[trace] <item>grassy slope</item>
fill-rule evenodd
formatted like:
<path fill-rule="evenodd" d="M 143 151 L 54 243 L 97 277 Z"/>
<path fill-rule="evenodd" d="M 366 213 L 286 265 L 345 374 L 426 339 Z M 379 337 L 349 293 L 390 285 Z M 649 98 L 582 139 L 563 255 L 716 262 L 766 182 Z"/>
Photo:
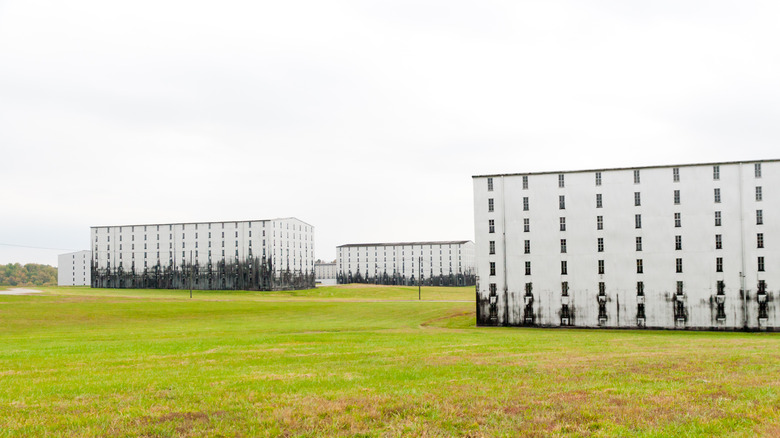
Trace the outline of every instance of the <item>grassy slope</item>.
<path fill-rule="evenodd" d="M 45 296 L 0 296 L 0 435 L 74 434 L 88 436 L 123 435 L 367 435 L 485 436 L 548 435 L 777 435 L 780 430 L 780 346 L 776 335 L 759 334 L 474 328 L 473 303 L 406 302 L 414 288 L 329 288 L 299 292 L 272 293 L 198 293 L 192 301 L 182 291 L 99 291 L 80 288 L 48 288 Z M 473 299 L 473 288 L 441 291 L 439 299 Z M 379 302 L 362 301 L 374 297 L 397 301 Z"/>

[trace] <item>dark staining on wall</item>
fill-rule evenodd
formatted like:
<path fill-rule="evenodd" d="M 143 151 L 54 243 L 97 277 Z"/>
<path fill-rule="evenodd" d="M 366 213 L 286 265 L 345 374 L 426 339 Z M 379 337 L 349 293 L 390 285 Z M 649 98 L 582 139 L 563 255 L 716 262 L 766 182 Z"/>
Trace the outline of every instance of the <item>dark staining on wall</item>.
<path fill-rule="evenodd" d="M 535 320 L 536 320 L 533 307 L 534 300 L 533 289 L 533 283 L 526 283 L 525 288 L 525 293 L 523 297 L 524 308 L 523 313 L 523 325 L 530 326 L 535 325 Z"/>
<path fill-rule="evenodd" d="M 573 313 L 570 308 L 570 298 L 568 292 L 568 283 L 564 281 L 562 288 L 561 310 L 560 315 L 561 322 L 561 326 L 566 326 L 573 325 Z"/>
<path fill-rule="evenodd" d="M 360 283 L 365 284 L 388 285 L 394 285 L 417 286 L 418 282 L 414 275 L 408 277 L 397 272 L 390 274 L 386 272 L 372 276 L 358 272 L 354 274 L 350 271 L 346 273 L 340 271 L 337 277 L 337 284 L 343 284 Z M 428 277 L 424 275 L 420 276 L 420 283 L 424 286 L 472 286 L 476 285 L 476 276 L 472 274 L 453 274 L 455 273 L 434 275 L 432 271 Z"/>
<path fill-rule="evenodd" d="M 715 320 L 717 324 L 724 324 L 726 320 L 725 305 L 726 300 L 725 291 L 725 285 L 724 281 L 717 281 L 717 292 L 714 298 L 715 304 Z"/>
<path fill-rule="evenodd" d="M 766 288 L 766 283 L 763 279 L 758 282 L 757 294 L 756 298 L 758 303 L 758 313 L 759 325 L 766 325 L 768 317 L 768 296 Z"/>
<path fill-rule="evenodd" d="M 608 318 L 606 308 L 607 301 L 607 297 L 604 288 L 600 285 L 599 292 L 597 296 L 598 308 L 598 317 L 599 325 L 603 325 L 606 324 Z"/>
<path fill-rule="evenodd" d="M 170 264 L 166 266 L 157 265 L 138 271 L 133 264 L 128 271 L 121 265 L 113 269 L 109 264 L 106 268 L 99 268 L 94 260 L 91 267 L 92 277 L 91 286 L 97 288 L 176 289 L 223 290 L 252 290 L 267 291 L 309 289 L 315 287 L 314 271 L 304 271 L 285 269 L 279 272 L 274 271 L 271 260 L 264 257 L 240 261 L 228 262 L 221 260 L 214 264 L 210 263 L 204 266 L 197 264 L 184 264 L 180 266 Z"/>

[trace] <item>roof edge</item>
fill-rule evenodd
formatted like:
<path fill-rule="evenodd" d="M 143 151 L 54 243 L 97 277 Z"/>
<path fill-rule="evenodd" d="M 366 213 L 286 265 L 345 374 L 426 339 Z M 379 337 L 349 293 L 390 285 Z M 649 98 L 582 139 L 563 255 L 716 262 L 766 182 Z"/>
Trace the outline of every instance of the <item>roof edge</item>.
<path fill-rule="evenodd" d="M 719 162 L 696 163 L 642 166 L 627 167 L 605 168 L 600 168 L 576 170 L 569 170 L 547 171 L 537 172 L 515 173 L 484 174 L 478 175 L 472 175 L 473 179 L 477 178 L 492 177 L 535 175 L 543 175 L 567 173 L 583 173 L 605 171 L 621 171 L 626 170 L 649 169 L 665 168 L 722 165 L 751 164 L 760 163 L 780 162 L 780 159 L 763 159 L 761 160 L 731 161 Z"/>

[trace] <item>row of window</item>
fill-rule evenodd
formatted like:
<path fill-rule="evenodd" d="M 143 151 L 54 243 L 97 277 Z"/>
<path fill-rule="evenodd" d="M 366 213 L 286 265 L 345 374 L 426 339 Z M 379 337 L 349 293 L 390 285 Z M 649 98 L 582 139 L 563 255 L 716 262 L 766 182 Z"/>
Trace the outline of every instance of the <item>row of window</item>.
<path fill-rule="evenodd" d="M 303 231 L 308 232 L 308 226 L 298 225 L 297 231 Z M 174 224 L 168 224 L 169 231 L 173 231 Z M 212 230 L 212 223 L 207 223 L 207 229 Z M 194 223 L 194 229 L 198 230 L 199 225 L 203 224 Z M 147 233 L 148 225 L 143 225 L 143 231 Z M 119 225 L 118 229 L 121 233 L 125 227 Z M 221 229 L 225 229 L 225 222 L 220 223 Z M 234 227 L 238 229 L 239 222 L 234 222 Z M 252 228 L 252 222 L 245 222 L 248 224 L 248 228 Z M 156 231 L 160 231 L 160 225 L 155 225 Z M 135 232 L 135 226 L 130 226 L 131 232 Z M 262 227 L 265 228 L 266 221 L 261 221 Z M 104 231 L 109 232 L 111 227 L 106 227 Z M 290 229 L 289 223 L 285 223 L 286 225 L 286 229 Z M 276 222 L 273 222 L 273 227 L 276 228 Z M 182 229 L 184 229 L 185 224 L 181 224 Z M 293 230 L 297 230 L 294 224 L 293 226 Z M 100 229 L 96 228 L 96 233 Z M 281 223 L 279 228 L 282 228 Z"/>
<path fill-rule="evenodd" d="M 714 220 L 715 226 L 722 226 L 722 211 L 714 211 Z M 763 225 L 763 210 L 757 209 L 755 216 L 757 225 Z M 642 229 L 642 214 L 635 214 L 635 229 Z M 677 229 L 681 227 L 681 213 L 674 213 L 674 225 Z M 603 216 L 599 215 L 596 218 L 596 224 L 597 230 L 602 230 L 604 225 Z M 488 233 L 495 233 L 495 219 L 488 219 Z M 560 231 L 566 231 L 566 217 L 559 217 L 559 227 Z M 523 218 L 523 224 L 524 232 L 530 232 L 530 218 Z"/>
<path fill-rule="evenodd" d="M 764 248 L 764 233 L 757 233 L 756 242 L 757 248 Z M 715 245 L 716 249 L 722 249 L 722 234 L 715 234 Z M 675 250 L 682 250 L 682 236 L 678 234 L 675 238 Z M 604 238 L 599 237 L 597 240 L 597 252 L 604 252 Z M 642 251 L 642 237 L 638 235 L 635 239 L 635 245 L 636 251 Z M 567 239 L 560 239 L 560 253 L 567 253 Z M 531 254 L 531 240 L 524 240 L 524 254 Z M 495 254 L 495 241 L 489 241 L 489 254 Z"/>
<path fill-rule="evenodd" d="M 762 178 L 762 172 L 761 163 L 754 163 L 754 174 L 755 178 Z M 680 174 L 679 167 L 673 167 L 672 172 L 673 182 L 680 182 Z M 720 180 L 720 165 L 713 165 L 713 180 Z M 595 172 L 595 186 L 602 186 L 602 172 Z M 558 174 L 558 188 L 565 188 L 565 174 Z M 635 184 L 639 184 L 641 180 L 640 175 L 640 170 L 633 170 L 633 179 Z M 494 191 L 493 177 L 487 177 L 487 183 L 488 191 Z M 522 179 L 523 189 L 528 189 L 528 176 L 523 174 Z"/>
<path fill-rule="evenodd" d="M 415 258 L 409 259 L 404 258 L 399 256 L 403 261 L 411 261 L 411 263 L 414 263 Z M 450 255 L 447 259 L 451 262 L 454 258 Z M 356 263 L 360 263 L 360 258 L 356 256 Z M 440 256 L 438 261 L 442 262 L 444 256 Z M 430 258 L 430 262 L 433 263 L 434 258 L 432 255 Z M 389 258 L 384 257 L 382 261 L 387 262 Z M 351 263 L 351 257 L 347 257 L 348 263 Z M 375 263 L 379 261 L 378 258 L 374 258 L 373 261 Z M 396 257 L 392 257 L 392 262 L 396 262 Z M 458 255 L 457 260 L 459 261 L 463 258 Z M 423 257 L 419 257 L 419 260 L 423 260 Z M 373 260 L 369 258 L 368 260 Z"/>
<path fill-rule="evenodd" d="M 755 200 L 759 202 L 763 200 L 762 190 L 762 186 L 755 186 Z M 674 190 L 673 197 L 673 201 L 675 205 L 679 205 L 681 202 L 680 190 Z M 721 193 L 720 188 L 714 188 L 714 203 L 721 203 Z M 530 204 L 529 197 L 523 197 L 522 201 L 523 207 L 523 211 L 530 211 Z M 641 206 L 641 192 L 634 192 L 634 206 Z M 596 194 L 596 208 L 603 208 L 603 199 L 602 194 Z M 559 209 L 565 209 L 565 195 L 559 195 Z M 488 212 L 494 212 L 494 198 L 488 198 Z"/>
<path fill-rule="evenodd" d="M 645 294 L 644 281 L 636 281 L 636 292 L 637 296 L 644 296 Z M 561 284 L 561 295 L 565 297 L 569 295 L 569 282 L 564 280 Z M 676 281 L 675 283 L 677 295 L 684 295 L 684 281 Z M 722 296 L 725 292 L 725 283 L 720 279 L 717 283 L 717 294 Z M 759 280 L 758 285 L 758 293 L 762 294 L 766 293 L 766 280 Z M 598 295 L 606 295 L 606 282 L 598 282 Z M 489 291 L 493 294 L 497 292 L 497 284 L 493 283 L 489 283 Z M 525 284 L 525 289 L 526 293 L 530 293 L 533 289 L 533 283 L 530 282 Z M 640 303 L 641 309 L 644 309 L 644 305 Z"/>
<path fill-rule="evenodd" d="M 760 273 L 765 271 L 765 260 L 764 256 L 757 256 L 757 269 Z M 675 273 L 683 273 L 683 258 L 676 258 L 675 263 Z M 604 260 L 597 260 L 597 272 L 600 276 L 605 274 L 605 265 Z M 643 263 L 643 259 L 636 259 L 636 274 L 644 274 Z M 716 272 L 723 272 L 723 257 L 716 257 Z M 560 261 L 561 267 L 561 275 L 568 275 L 568 261 Z M 490 276 L 496 276 L 496 262 L 489 262 Z M 525 261 L 525 275 L 530 276 L 531 275 L 531 261 Z"/>
<path fill-rule="evenodd" d="M 182 239 L 186 241 L 186 234 L 182 232 Z M 106 241 L 110 243 L 110 235 L 106 235 Z M 199 233 L 195 232 L 194 238 L 197 239 L 199 238 Z M 251 238 L 252 237 L 252 233 L 251 229 L 248 233 L 248 237 Z M 235 233 L 235 238 L 239 238 L 239 233 L 237 230 Z M 123 235 L 119 234 L 119 241 L 123 241 Z M 148 235 L 144 234 L 144 241 L 148 241 Z M 208 238 L 211 239 L 212 237 L 212 233 L 208 231 Z M 156 240 L 160 240 L 160 235 L 159 232 L 156 236 Z M 169 240 L 173 240 L 173 235 L 172 232 L 169 236 Z M 225 232 L 221 232 L 221 236 L 224 240 L 225 236 Z M 131 241 L 135 241 L 135 235 L 131 235 Z M 262 230 L 262 237 L 266 236 L 265 230 Z M 98 242 L 98 237 L 96 234 L 95 238 L 95 242 Z M 296 235 L 297 234 L 293 233 L 293 239 L 296 239 Z M 275 230 L 273 233 L 273 237 L 277 236 Z M 303 240 L 308 240 L 308 236 L 301 236 L 306 238 Z M 283 237 L 281 231 L 279 237 Z M 287 233 L 287 238 L 289 238 L 289 233 Z"/>

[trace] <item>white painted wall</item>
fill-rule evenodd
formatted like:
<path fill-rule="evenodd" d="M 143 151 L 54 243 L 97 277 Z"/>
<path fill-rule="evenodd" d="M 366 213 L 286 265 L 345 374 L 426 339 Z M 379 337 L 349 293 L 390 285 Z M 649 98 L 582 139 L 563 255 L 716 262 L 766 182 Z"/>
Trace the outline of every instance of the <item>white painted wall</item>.
<path fill-rule="evenodd" d="M 91 261 L 91 250 L 85 250 L 69 253 L 58 255 L 58 286 L 82 286 L 91 284 L 91 271 L 90 267 Z"/>
<path fill-rule="evenodd" d="M 775 303 L 780 283 L 780 198 L 775 187 L 780 187 L 780 161 L 761 162 L 761 177 L 755 177 L 755 162 L 719 164 L 720 179 L 713 180 L 713 164 L 679 166 L 679 181 L 672 180 L 675 166 L 629 169 L 601 170 L 601 186 L 596 185 L 595 171 L 564 172 L 564 187 L 559 187 L 559 173 L 528 174 L 528 188 L 524 190 L 522 174 L 473 177 L 477 270 L 479 277 L 480 323 L 486 324 L 490 284 L 495 284 L 498 292 L 498 324 L 523 325 L 525 284 L 532 283 L 533 305 L 536 325 L 561 326 L 562 282 L 568 282 L 573 326 L 637 327 L 637 281 L 644 282 L 647 327 L 674 328 L 676 324 L 673 308 L 677 281 L 683 281 L 687 320 L 683 326 L 691 328 L 759 328 L 757 286 L 759 280 L 766 280 L 770 304 L 766 326 L 780 326 L 780 316 Z M 716 322 L 714 298 L 719 280 L 725 282 L 725 322 Z M 607 299 L 607 319 L 601 325 L 598 316 L 598 282 L 605 282 Z M 715 234 L 722 235 L 723 249 L 715 249 Z M 756 212 L 763 210 L 764 224 L 756 225 Z M 723 272 L 716 272 L 716 257 L 723 258 Z M 764 257 L 765 272 L 758 272 L 758 256 Z M 757 248 L 757 233 L 763 233 L 764 248 Z M 676 273 L 676 258 L 682 259 L 683 273 Z M 675 249 L 675 235 L 682 238 L 682 250 Z M 598 260 L 604 260 L 605 274 L 598 274 Z M 721 211 L 721 226 L 715 226 L 715 211 Z M 681 227 L 675 227 L 674 213 L 681 214 Z M 561 274 L 561 261 L 568 262 L 568 274 Z M 762 187 L 762 200 L 757 202 L 755 193 L 758 186 Z M 680 204 L 674 204 L 674 190 L 680 190 Z M 597 216 L 603 216 L 603 230 L 597 230 Z M 642 237 L 642 251 L 636 251 L 636 237 Z M 604 240 L 604 252 L 597 250 L 598 237 Z M 640 193 L 641 205 L 635 207 L 634 192 Z M 642 259 L 644 272 L 637 273 L 637 259 Z M 720 203 L 715 202 L 714 191 L 718 187 L 721 193 Z M 602 194 L 602 208 L 596 206 L 596 194 Z M 495 220 L 495 233 L 489 233 L 489 220 Z M 565 217 L 566 231 L 560 231 L 560 217 Z M 561 239 L 566 239 L 567 253 L 561 253 Z M 565 210 L 559 207 L 559 196 L 565 196 Z M 635 217 L 641 215 L 641 228 L 635 228 Z M 531 262 L 530 276 L 525 273 L 525 262 Z M 640 182 L 634 183 L 634 170 L 639 170 Z M 495 254 L 489 254 L 490 241 L 495 242 Z M 490 275 L 490 262 L 496 263 L 495 275 Z M 488 199 L 493 199 L 494 211 L 488 211 Z M 488 191 L 488 177 L 493 179 L 493 191 Z M 524 218 L 529 220 L 530 231 L 524 230 Z M 530 254 L 525 253 L 525 240 L 530 242 Z M 525 196 L 529 202 L 528 212 L 523 209 Z M 743 288 L 747 290 L 746 300 L 740 292 Z"/>
<path fill-rule="evenodd" d="M 294 217 L 268 220 L 195 223 L 107 226 L 91 227 L 91 243 L 94 256 L 99 268 L 105 268 L 110 261 L 112 268 L 122 264 L 125 270 L 130 270 L 134 263 L 137 271 L 142 271 L 144 267 L 151 268 L 159 262 L 164 267 L 170 262 L 179 267 L 183 261 L 206 266 L 210 260 L 214 263 L 223 259 L 228 262 L 249 257 L 271 257 L 276 272 L 288 269 L 292 271 L 312 271 L 314 267 L 314 227 Z"/>
<path fill-rule="evenodd" d="M 474 269 L 474 243 L 470 241 L 450 241 L 444 242 L 385 243 L 369 244 L 351 244 L 338 247 L 338 270 L 346 275 L 351 272 L 354 276 L 359 271 L 363 276 L 367 273 L 371 276 L 380 275 L 385 272 L 389 275 L 397 273 L 408 278 L 419 276 L 420 264 L 420 257 L 422 257 L 422 272 L 425 278 L 432 276 L 455 274 L 472 274 Z"/>
<path fill-rule="evenodd" d="M 320 280 L 331 279 L 335 280 L 337 273 L 337 264 L 335 261 L 330 263 L 315 263 L 315 278 L 318 282 Z"/>

